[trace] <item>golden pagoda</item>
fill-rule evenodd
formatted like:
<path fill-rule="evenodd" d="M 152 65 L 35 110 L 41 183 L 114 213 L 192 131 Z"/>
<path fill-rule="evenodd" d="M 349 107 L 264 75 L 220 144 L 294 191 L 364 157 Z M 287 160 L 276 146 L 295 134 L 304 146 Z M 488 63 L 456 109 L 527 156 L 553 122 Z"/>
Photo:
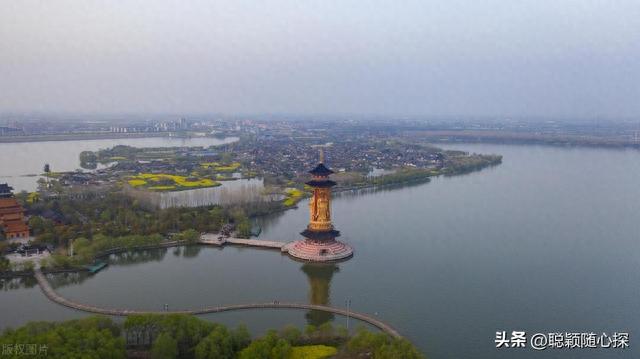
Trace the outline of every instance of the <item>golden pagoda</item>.
<path fill-rule="evenodd" d="M 353 249 L 349 246 L 335 239 L 340 236 L 340 232 L 334 229 L 331 219 L 331 188 L 337 184 L 328 178 L 334 172 L 324 165 L 324 159 L 321 151 L 319 164 L 309 172 L 313 178 L 305 184 L 313 188 L 312 196 L 309 202 L 310 219 L 306 229 L 300 233 L 305 239 L 293 242 L 287 245 L 288 253 L 292 256 L 299 259 L 318 262 L 331 261 L 336 261 L 348 258 L 353 255 Z"/>

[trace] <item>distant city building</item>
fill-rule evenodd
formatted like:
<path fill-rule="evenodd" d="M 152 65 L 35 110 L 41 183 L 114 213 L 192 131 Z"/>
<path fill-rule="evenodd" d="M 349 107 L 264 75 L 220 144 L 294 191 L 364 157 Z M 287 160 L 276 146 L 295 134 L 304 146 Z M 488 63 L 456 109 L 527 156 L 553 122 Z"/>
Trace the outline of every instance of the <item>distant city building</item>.
<path fill-rule="evenodd" d="M 9 186 L 6 184 L 0 184 L 0 227 L 4 233 L 5 237 L 9 239 L 14 238 L 18 238 L 29 237 L 29 229 L 25 221 L 24 214 L 25 210 L 14 197 L 12 192 L 13 188 Z"/>
<path fill-rule="evenodd" d="M 24 135 L 24 130 L 20 128 L 2 126 L 0 128 L 0 136 L 15 136 Z"/>

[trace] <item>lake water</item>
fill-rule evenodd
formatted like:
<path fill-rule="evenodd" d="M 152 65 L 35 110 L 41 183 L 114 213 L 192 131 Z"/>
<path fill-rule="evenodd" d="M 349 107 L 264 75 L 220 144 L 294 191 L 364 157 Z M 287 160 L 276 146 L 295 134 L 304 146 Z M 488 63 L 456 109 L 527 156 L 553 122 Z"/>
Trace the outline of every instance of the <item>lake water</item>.
<path fill-rule="evenodd" d="M 80 168 L 79 154 L 83 151 L 95 151 L 119 145 L 127 145 L 137 147 L 164 147 L 201 146 L 205 147 L 232 142 L 238 139 L 232 137 L 221 139 L 206 137 L 185 138 L 167 137 L 105 139 L 91 140 L 55 141 L 12 143 L 0 143 L 0 168 L 0 183 L 8 182 L 17 191 L 34 191 L 37 187 L 37 175 L 41 174 L 46 163 L 50 164 L 51 170 L 56 172 L 71 171 Z"/>
<path fill-rule="evenodd" d="M 630 358 L 639 356 L 637 334 L 640 328 L 640 151 L 496 145 L 459 145 L 449 147 L 475 152 L 503 154 L 503 164 L 468 175 L 435 179 L 429 183 L 395 189 L 341 194 L 334 200 L 333 214 L 342 239 L 355 247 L 355 256 L 347 262 L 331 265 L 304 265 L 274 251 L 232 247 L 221 249 L 202 247 L 156 250 L 112 257 L 112 266 L 92 277 L 59 275 L 51 278 L 60 294 L 77 301 L 110 307 L 161 310 L 166 303 L 172 309 L 264 301 L 298 301 L 342 306 L 350 298 L 353 310 L 372 314 L 396 327 L 432 358 Z M 631 332 L 630 350 L 586 349 L 534 351 L 530 349 L 495 349 L 495 332 L 504 330 L 534 332 Z M 47 302 L 36 286 L 0 291 L 1 326 L 16 326 L 30 320 L 55 320 L 86 315 Z M 241 320 L 257 333 L 269 327 L 280 327 L 287 323 L 301 325 L 332 320 L 337 324 L 345 324 L 345 319 L 312 312 L 269 310 L 207 315 L 209 319 L 233 325 Z M 258 220 L 264 230 L 259 238 L 287 241 L 298 238 L 308 219 L 306 201 L 299 208 Z"/>

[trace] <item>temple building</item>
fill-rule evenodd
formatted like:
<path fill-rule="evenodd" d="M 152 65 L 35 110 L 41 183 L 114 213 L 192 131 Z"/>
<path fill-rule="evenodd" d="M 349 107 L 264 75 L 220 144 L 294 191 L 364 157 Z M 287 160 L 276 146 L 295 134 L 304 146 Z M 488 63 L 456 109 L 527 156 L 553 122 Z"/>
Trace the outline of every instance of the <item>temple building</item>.
<path fill-rule="evenodd" d="M 14 197 L 12 192 L 13 188 L 9 186 L 6 184 L 0 184 L 0 229 L 3 233 L 5 238 L 9 239 L 16 238 L 24 238 L 29 237 L 29 229 L 25 221 L 24 214 L 25 210 Z"/>
<path fill-rule="evenodd" d="M 337 184 L 328 177 L 335 172 L 324 166 L 322 155 L 319 163 L 314 169 L 309 172 L 313 178 L 305 184 L 313 188 L 313 193 L 309 203 L 310 213 L 310 219 L 307 228 L 300 233 L 305 239 L 290 243 L 287 248 L 288 252 L 292 257 L 303 260 L 320 262 L 329 261 L 336 261 L 348 258 L 353 255 L 353 249 L 349 246 L 335 239 L 340 236 L 340 232 L 334 228 L 331 219 L 331 188 Z"/>

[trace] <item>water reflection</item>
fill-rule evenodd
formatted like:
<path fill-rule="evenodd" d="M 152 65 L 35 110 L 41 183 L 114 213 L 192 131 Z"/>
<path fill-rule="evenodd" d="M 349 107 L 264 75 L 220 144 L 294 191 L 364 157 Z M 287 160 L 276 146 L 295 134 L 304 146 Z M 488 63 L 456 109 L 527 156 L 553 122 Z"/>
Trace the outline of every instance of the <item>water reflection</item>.
<path fill-rule="evenodd" d="M 3 291 L 7 291 L 27 288 L 31 288 L 37 285 L 37 282 L 34 277 L 28 276 L 23 277 L 5 278 L 0 278 L 0 287 Z"/>
<path fill-rule="evenodd" d="M 55 289 L 66 286 L 81 284 L 92 276 L 87 272 L 68 272 L 66 273 L 60 273 L 53 275 L 48 275 L 47 278 L 53 288 Z"/>
<path fill-rule="evenodd" d="M 331 283 L 334 273 L 339 272 L 339 268 L 336 264 L 318 263 L 306 263 L 300 268 L 307 276 L 310 288 L 308 296 L 311 304 L 318 305 L 330 305 L 330 295 Z M 319 326 L 334 319 L 334 315 L 329 312 L 314 310 L 309 310 L 305 316 L 308 324 L 316 326 Z"/>
<path fill-rule="evenodd" d="M 159 262 L 163 260 L 168 250 L 167 248 L 157 248 L 159 249 L 143 250 L 137 250 L 119 253 L 110 255 L 108 259 L 110 265 L 116 265 L 125 266 L 128 265 L 135 265 L 137 264 L 155 261 L 155 262 Z"/>
<path fill-rule="evenodd" d="M 189 258 L 193 258 L 197 256 L 201 251 L 203 247 L 204 246 L 198 245 L 189 245 L 191 246 L 187 246 L 183 247 L 182 253 L 183 257 Z"/>
<path fill-rule="evenodd" d="M 192 246 L 185 246 L 170 248 L 158 248 L 143 250 L 135 250 L 112 254 L 105 258 L 111 266 L 131 266 L 145 263 L 156 262 L 162 262 L 169 251 L 175 256 L 189 258 L 193 258 L 199 255 L 204 246 L 194 245 Z M 94 276 L 86 271 L 81 272 L 76 272 L 58 273 L 54 275 L 49 275 L 48 278 L 54 288 L 58 288 L 66 286 L 80 284 Z M 32 286 L 38 283 L 32 278 L 33 282 Z M 15 289 L 9 286 L 8 289 Z M 15 284 L 10 285 L 15 286 Z"/>

